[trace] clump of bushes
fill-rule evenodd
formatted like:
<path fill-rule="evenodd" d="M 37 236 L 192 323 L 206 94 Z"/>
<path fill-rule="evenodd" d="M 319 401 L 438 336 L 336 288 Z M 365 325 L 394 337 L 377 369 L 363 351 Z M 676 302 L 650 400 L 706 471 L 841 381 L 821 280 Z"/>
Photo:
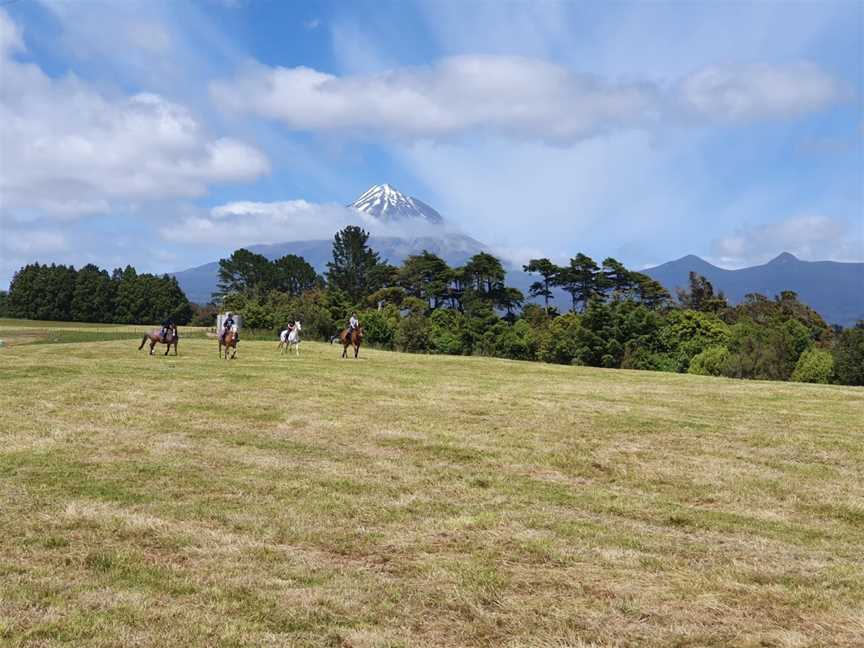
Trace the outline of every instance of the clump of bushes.
<path fill-rule="evenodd" d="M 832 354 L 825 350 L 817 348 L 811 348 L 802 353 L 797 362 L 791 377 L 791 381 L 825 384 L 831 383 L 834 376 L 834 359 Z"/>
<path fill-rule="evenodd" d="M 730 354 L 728 349 L 724 346 L 712 346 L 704 350 L 692 358 L 689 364 L 688 373 L 696 375 L 717 376 L 723 375 L 724 368 L 729 359 Z"/>

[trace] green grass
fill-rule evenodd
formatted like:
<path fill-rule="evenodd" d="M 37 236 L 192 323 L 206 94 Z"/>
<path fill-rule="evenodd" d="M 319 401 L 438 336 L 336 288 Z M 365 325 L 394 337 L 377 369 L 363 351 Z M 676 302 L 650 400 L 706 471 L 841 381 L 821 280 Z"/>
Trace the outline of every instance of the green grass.
<path fill-rule="evenodd" d="M 0 338 L 6 346 L 19 346 L 25 344 L 64 344 L 136 339 L 140 341 L 144 333 L 159 329 L 159 324 L 140 325 L 48 321 L 0 318 Z M 188 338 L 206 338 L 207 327 L 181 327 L 181 342 Z"/>
<path fill-rule="evenodd" d="M 182 339 L 179 358 L 137 352 L 137 339 L 6 346 L 0 358 L 0 645 L 21 646 L 788 646 L 860 646 L 864 630 L 864 389 L 730 380 L 657 373 L 586 369 L 488 359 L 409 355 L 362 349 L 360 361 L 339 359 L 341 347 L 304 342 L 300 358 L 276 354 L 276 342 L 242 342 L 235 362 L 217 359 L 215 339 Z M 1 331 L 45 329 L 2 320 Z M 97 327 L 74 325 L 69 334 L 89 334 Z"/>

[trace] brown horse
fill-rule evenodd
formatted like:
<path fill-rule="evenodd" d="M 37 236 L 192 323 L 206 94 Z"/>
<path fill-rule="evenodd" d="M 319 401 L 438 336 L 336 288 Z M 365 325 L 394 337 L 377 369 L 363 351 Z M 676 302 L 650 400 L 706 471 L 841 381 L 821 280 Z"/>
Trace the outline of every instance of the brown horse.
<path fill-rule="evenodd" d="M 219 356 L 222 357 L 222 347 L 225 346 L 224 359 L 228 359 L 228 353 L 229 347 L 234 349 L 230 359 L 233 359 L 236 357 L 237 348 L 239 337 L 236 326 L 225 333 L 224 336 L 219 338 Z"/>
<path fill-rule="evenodd" d="M 357 359 L 363 336 L 363 330 L 361 326 L 353 330 L 345 329 L 340 333 L 339 338 L 343 346 L 343 351 L 342 358 L 347 358 L 347 350 L 349 346 L 353 346 L 354 350 L 354 358 Z"/>
<path fill-rule="evenodd" d="M 167 345 L 164 356 L 168 354 L 173 344 L 175 351 L 174 355 L 178 355 L 177 345 L 179 340 L 179 335 L 176 328 L 169 329 L 164 339 L 161 335 L 161 329 L 144 334 L 138 350 L 142 349 L 145 343 L 149 340 L 150 344 L 150 349 L 149 354 L 154 356 L 154 348 L 157 343 L 162 343 Z"/>

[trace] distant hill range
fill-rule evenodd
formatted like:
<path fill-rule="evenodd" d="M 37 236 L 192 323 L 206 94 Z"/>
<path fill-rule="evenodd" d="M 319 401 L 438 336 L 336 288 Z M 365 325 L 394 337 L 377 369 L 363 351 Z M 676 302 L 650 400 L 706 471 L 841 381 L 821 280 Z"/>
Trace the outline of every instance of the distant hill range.
<path fill-rule="evenodd" d="M 722 290 L 730 302 L 739 304 L 747 293 L 760 293 L 770 298 L 784 290 L 793 290 L 799 295 L 799 299 L 820 313 L 829 323 L 852 327 L 858 319 L 864 319 L 864 263 L 846 263 L 830 261 L 803 261 L 788 252 L 784 252 L 766 264 L 734 270 L 719 268 L 696 256 L 692 255 L 641 271 L 659 282 L 674 295 L 676 288 L 687 288 L 689 281 L 689 272 L 693 271 L 705 277 L 713 284 L 715 291 Z"/>
<path fill-rule="evenodd" d="M 858 319 L 864 318 L 864 263 L 808 262 L 799 260 L 791 254 L 783 253 L 768 264 L 735 270 L 722 269 L 692 255 L 642 271 L 657 280 L 674 295 L 677 287 L 687 287 L 690 270 L 710 279 L 716 290 L 722 290 L 732 303 L 740 302 L 747 293 L 758 292 L 770 297 L 784 290 L 792 290 L 798 293 L 801 300 L 817 310 L 829 323 L 850 326 Z M 440 234 L 411 238 L 370 236 L 369 245 L 390 263 L 398 266 L 407 257 L 425 249 L 439 256 L 453 266 L 463 265 L 472 255 L 482 251 L 492 252 L 488 246 L 470 237 L 447 231 L 442 216 L 433 208 L 416 198 L 404 195 L 390 185 L 375 185 L 348 206 L 384 222 L 415 220 L 424 224 L 423 231 L 429 231 L 429 224 L 441 227 Z M 320 273 L 325 273 L 327 261 L 331 260 L 332 240 L 312 240 L 248 246 L 249 250 L 273 260 L 289 253 L 303 257 Z M 180 285 L 190 300 L 197 303 L 207 303 L 216 289 L 218 280 L 218 262 L 211 263 L 174 273 Z M 527 294 L 528 288 L 535 278 L 513 267 L 508 273 L 507 282 Z M 569 306 L 569 296 L 557 290 L 555 299 L 562 310 Z"/>

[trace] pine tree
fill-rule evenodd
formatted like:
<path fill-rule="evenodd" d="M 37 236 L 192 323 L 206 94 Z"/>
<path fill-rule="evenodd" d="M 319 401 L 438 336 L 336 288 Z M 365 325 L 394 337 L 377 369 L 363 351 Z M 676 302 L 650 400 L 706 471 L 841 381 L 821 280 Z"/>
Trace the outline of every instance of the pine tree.
<path fill-rule="evenodd" d="M 448 297 L 449 289 L 453 276 L 453 272 L 446 262 L 438 256 L 424 250 L 421 254 L 407 257 L 398 273 L 397 279 L 398 285 L 402 287 L 408 295 L 424 300 L 428 303 L 428 307 L 434 310 L 440 307 Z"/>
<path fill-rule="evenodd" d="M 547 314 L 549 313 L 549 303 L 553 296 L 551 288 L 554 285 L 555 279 L 561 271 L 561 268 L 554 264 L 547 258 L 531 259 L 528 264 L 523 266 L 524 271 L 530 273 L 535 273 L 541 275 L 541 280 L 534 282 L 529 288 L 529 294 L 534 297 L 542 297 L 544 301 L 544 307 Z"/>
<path fill-rule="evenodd" d="M 692 271 L 689 274 L 689 290 L 685 290 L 679 289 L 677 292 L 679 301 L 683 307 L 703 312 L 709 312 L 716 313 L 728 307 L 728 304 L 722 291 L 715 295 L 713 286 L 708 279 Z"/>
<path fill-rule="evenodd" d="M 632 274 L 623 264 L 614 258 L 608 257 L 602 262 L 602 289 L 610 292 L 613 299 L 619 299 L 624 298 L 630 294 L 634 286 Z"/>
<path fill-rule="evenodd" d="M 89 322 L 113 322 L 115 306 L 115 286 L 107 272 L 92 264 L 88 264 L 78 270 L 71 305 L 71 317 L 72 321 Z"/>
<path fill-rule="evenodd" d="M 357 226 L 348 226 L 335 235 L 332 250 L 332 260 L 327 265 L 327 280 L 329 285 L 345 293 L 354 304 L 358 304 L 368 295 L 382 287 L 382 277 L 376 274 L 377 266 L 382 265 L 379 254 L 368 246 L 369 234 Z"/>
<path fill-rule="evenodd" d="M 309 290 L 321 286 L 323 282 L 314 269 L 306 260 L 299 256 L 289 254 L 273 261 L 273 273 L 272 288 L 293 296 L 298 296 Z"/>
<path fill-rule="evenodd" d="M 220 259 L 219 264 L 217 291 L 212 295 L 219 300 L 223 300 L 227 295 L 238 293 L 252 294 L 258 296 L 266 294 L 272 286 L 275 272 L 274 266 L 263 256 L 242 248 L 237 250 L 227 259 Z"/>
<path fill-rule="evenodd" d="M 576 257 L 571 259 L 569 265 L 562 269 L 556 277 L 556 284 L 571 295 L 572 305 L 572 311 L 576 312 L 577 304 L 581 304 L 583 311 L 589 302 L 597 297 L 602 296 L 601 283 L 599 279 L 599 267 L 591 258 L 579 252 Z"/>

